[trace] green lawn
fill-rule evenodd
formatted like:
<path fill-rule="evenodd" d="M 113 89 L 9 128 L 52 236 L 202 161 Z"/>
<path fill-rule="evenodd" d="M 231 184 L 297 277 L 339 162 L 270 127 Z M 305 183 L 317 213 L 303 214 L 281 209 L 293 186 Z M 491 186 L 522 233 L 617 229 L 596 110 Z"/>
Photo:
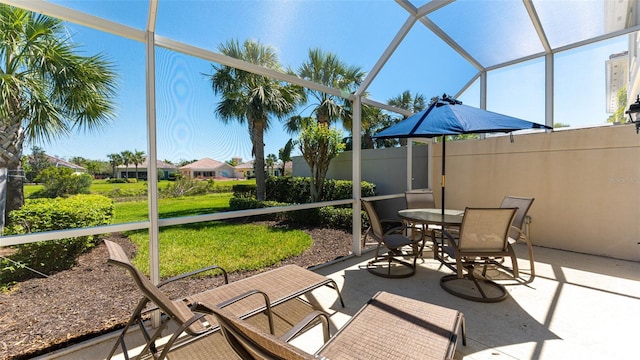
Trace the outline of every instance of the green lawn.
<path fill-rule="evenodd" d="M 160 218 L 168 218 L 198 215 L 217 212 L 228 209 L 232 193 L 219 193 L 196 196 L 160 199 L 158 205 Z M 121 202 L 115 204 L 115 223 L 123 223 L 140 221 L 144 221 L 148 219 L 148 201 L 135 201 L 133 202 Z"/>
<path fill-rule="evenodd" d="M 160 231 L 160 273 L 163 278 L 178 275 L 211 265 L 219 265 L 229 272 L 244 270 L 259 269 L 277 263 L 281 260 L 291 256 L 299 255 L 313 243 L 310 235 L 301 230 L 278 229 L 264 225 L 242 224 L 230 224 L 222 222 L 208 222 L 163 228 Z M 130 239 L 138 246 L 138 252 L 134 260 L 134 264 L 145 273 L 149 274 L 149 246 L 148 235 L 146 231 L 140 231 L 129 234 Z"/>
<path fill-rule="evenodd" d="M 160 229 L 160 269 L 162 277 L 174 276 L 215 264 L 221 266 L 228 272 L 257 269 L 272 265 L 288 257 L 298 255 L 312 244 L 311 236 L 303 231 L 273 228 L 265 225 L 243 224 L 231 224 L 224 222 L 205 222 L 164 228 Z M 232 193 L 226 192 L 195 196 L 159 199 L 159 218 L 182 217 L 213 213 L 228 209 Z M 148 220 L 148 201 L 115 202 L 115 223 L 123 223 Z M 131 231 L 126 234 L 139 248 L 133 263 L 145 273 L 149 274 L 149 250 L 148 231 Z M 119 193 L 134 193 L 146 190 L 147 182 L 110 184 L 103 180 L 95 180 L 91 187 L 91 193 L 106 194 L 112 193 L 114 189 L 120 189 Z M 43 187 L 39 185 L 26 185 L 24 189 L 26 198 Z M 228 187 L 233 184 L 248 184 L 255 183 L 255 179 L 246 181 L 218 182 L 214 184 Z M 159 188 L 168 186 L 171 182 L 166 181 L 159 181 Z"/>
<path fill-rule="evenodd" d="M 105 180 L 93 180 L 90 190 L 90 193 L 95 194 L 99 194 L 107 196 L 112 195 L 119 197 L 130 195 L 145 194 L 148 186 L 147 182 L 143 181 L 128 183 L 110 183 Z M 231 186 L 238 184 L 255 184 L 255 179 L 250 180 L 241 180 L 215 181 L 214 186 L 218 191 L 229 192 L 231 191 Z M 24 194 L 25 198 L 29 198 L 34 193 L 43 189 L 42 185 L 32 184 L 28 184 L 24 186 Z M 163 189 L 174 182 L 166 180 L 162 180 L 158 182 L 158 188 Z"/>

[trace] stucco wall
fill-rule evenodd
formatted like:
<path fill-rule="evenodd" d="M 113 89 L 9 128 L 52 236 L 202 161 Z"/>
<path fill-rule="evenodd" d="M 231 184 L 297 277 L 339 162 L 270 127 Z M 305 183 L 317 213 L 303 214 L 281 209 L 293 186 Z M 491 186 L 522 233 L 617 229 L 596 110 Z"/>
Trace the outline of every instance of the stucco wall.
<path fill-rule="evenodd" d="M 407 172 L 406 147 L 379 149 L 374 150 L 370 149 L 361 151 L 361 179 L 376 184 L 377 195 L 383 195 L 403 193 L 407 186 L 406 176 Z M 428 145 L 413 145 L 412 150 L 413 166 L 412 170 L 413 174 L 412 188 L 426 188 L 428 184 Z M 352 180 L 352 151 L 347 151 L 338 155 L 331 163 L 326 178 Z M 382 217 L 394 216 L 398 210 L 404 207 L 404 199 L 385 200 L 385 208 L 379 210 Z M 309 176 L 309 167 L 301 156 L 293 157 L 293 176 Z"/>
<path fill-rule="evenodd" d="M 505 195 L 534 197 L 535 201 L 529 213 L 532 219 L 530 234 L 535 245 L 636 261 L 640 261 L 640 161 L 640 137 L 631 124 L 583 129 L 568 129 L 551 132 L 515 135 L 513 144 L 508 136 L 490 137 L 486 139 L 448 142 L 446 146 L 446 207 L 456 209 L 498 206 Z M 362 179 L 376 183 L 379 195 L 402 193 L 406 187 L 406 148 L 363 150 L 362 155 Z M 413 146 L 414 188 L 429 187 L 427 180 L 428 146 Z M 436 204 L 440 204 L 442 144 L 433 144 L 432 175 L 430 184 L 436 198 Z M 351 152 L 345 152 L 332 162 L 328 178 L 351 179 Z M 380 201 L 377 207 L 382 217 L 392 217 L 404 204 L 402 199 Z M 297 176 L 308 176 L 308 169 L 302 158 L 295 158 L 293 173 Z"/>
<path fill-rule="evenodd" d="M 446 207 L 462 209 L 466 206 L 498 206 L 503 196 L 510 195 L 534 197 L 535 201 L 530 211 L 532 221 L 530 229 L 532 241 L 537 245 L 617 258 L 640 261 L 640 136 L 630 124 L 598 128 L 555 131 L 551 133 L 543 133 L 515 136 L 512 144 L 508 136 L 468 141 L 446 143 Z M 433 146 L 434 164 L 439 164 L 442 158 L 441 143 Z M 433 165 L 433 184 L 439 183 L 441 167 Z M 438 199 L 440 192 L 434 191 Z"/>

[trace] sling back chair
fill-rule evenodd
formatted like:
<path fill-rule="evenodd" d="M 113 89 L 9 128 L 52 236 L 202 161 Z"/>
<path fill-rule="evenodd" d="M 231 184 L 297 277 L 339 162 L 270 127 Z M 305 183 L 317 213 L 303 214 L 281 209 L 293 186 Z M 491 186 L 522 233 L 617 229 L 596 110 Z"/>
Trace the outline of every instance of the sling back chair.
<path fill-rule="evenodd" d="M 417 239 L 412 239 L 404 235 L 406 230 L 405 226 L 395 227 L 385 232 L 383 230 L 382 224 L 372 203 L 366 200 L 360 200 L 367 214 L 370 222 L 370 227 L 367 231 L 367 235 L 374 239 L 377 243 L 374 259 L 367 263 L 367 267 L 368 271 L 375 275 L 390 278 L 402 278 L 411 276 L 415 274 L 417 257 L 419 254 L 421 238 Z M 408 246 L 412 251 L 408 253 L 405 251 Z M 386 253 L 381 253 L 386 249 Z"/>
<path fill-rule="evenodd" d="M 251 360 L 282 359 L 286 360 L 337 359 L 365 359 L 369 360 L 406 359 L 418 359 L 422 360 L 437 359 L 453 359 L 457 342 L 458 332 L 462 333 L 463 344 L 466 345 L 464 315 L 459 311 L 381 291 L 376 294 L 330 339 L 326 314 L 318 313 L 311 314 L 286 334 L 280 337 L 274 336 L 258 326 L 253 326 L 225 309 L 218 308 L 204 309 L 214 313 L 221 327 L 225 338 L 242 360 Z M 303 333 L 316 318 L 320 318 L 323 329 L 324 343 L 313 355 L 290 344 L 289 340 Z"/>
<path fill-rule="evenodd" d="M 457 238 L 445 229 L 440 231 L 445 235 L 446 243 L 437 246 L 443 246 L 443 250 L 451 259 L 455 260 L 454 267 L 449 263 L 445 263 L 453 268 L 456 274 L 442 277 L 440 283 L 445 290 L 452 294 L 469 300 L 485 302 L 497 302 L 505 299 L 507 295 L 506 289 L 501 285 L 485 278 L 488 265 L 501 265 L 495 260 L 507 257 L 511 259 L 513 266 L 512 270 L 515 277 L 518 277 L 517 259 L 513 250 L 508 241 L 511 224 L 518 208 L 466 208 L 460 230 Z M 434 244 L 439 244 L 436 240 L 438 229 L 431 232 Z M 476 271 L 478 266 L 482 266 L 482 273 L 477 275 Z"/>
<path fill-rule="evenodd" d="M 433 192 L 431 189 L 413 189 L 405 192 L 405 201 L 406 209 L 432 209 L 436 208 L 435 200 Z M 406 223 L 408 229 L 406 230 L 410 232 L 409 236 L 414 239 L 420 237 L 424 240 L 426 240 L 425 236 L 427 236 L 428 232 L 434 229 L 438 229 L 442 226 L 433 224 L 430 225 Z M 422 251 L 425 245 L 424 241 L 420 253 L 422 257 Z"/>
<path fill-rule="evenodd" d="M 291 312 L 296 306 L 298 298 L 303 295 L 325 285 L 335 289 L 341 304 L 344 308 L 342 297 L 335 281 L 323 276 L 295 265 L 284 266 L 233 282 L 229 283 L 226 272 L 218 266 L 212 266 L 179 276 L 168 279 L 156 286 L 130 262 L 121 246 L 114 242 L 105 240 L 110 257 L 108 262 L 126 269 L 143 295 L 125 327 L 120 334 L 107 359 L 111 358 L 120 346 L 126 359 L 129 358 L 125 336 L 131 327 L 138 325 L 146 342 L 139 356 L 151 354 L 155 359 L 164 359 L 168 352 L 219 330 L 219 326 L 214 315 L 195 311 L 196 304 L 205 304 L 209 306 L 217 306 L 222 303 L 232 312 L 242 318 L 247 318 L 260 314 L 266 314 L 266 321 L 271 332 L 275 332 L 273 309 L 277 306 L 288 306 L 287 312 Z M 172 300 L 159 289 L 166 284 L 212 269 L 220 269 L 223 273 L 226 284 L 180 299 Z M 144 321 L 150 310 L 160 310 L 162 314 L 161 324 L 156 330 L 148 329 Z M 167 342 L 160 346 L 156 344 L 162 336 L 162 332 L 166 329 L 171 321 L 178 327 Z M 156 307 L 149 309 L 150 303 Z M 309 305 L 306 310 L 312 311 Z"/>
<path fill-rule="evenodd" d="M 509 233 L 509 242 L 510 246 L 518 242 L 523 242 L 527 245 L 530 265 L 530 277 L 526 280 L 523 279 L 525 283 L 529 283 L 533 281 L 535 277 L 535 271 L 533 250 L 532 243 L 529 236 L 528 231 L 525 231 L 525 227 L 529 209 L 534 201 L 534 198 L 530 198 L 511 196 L 505 196 L 500 206 L 502 208 L 508 208 L 517 207 L 518 209 L 514 218 L 511 229 Z"/>

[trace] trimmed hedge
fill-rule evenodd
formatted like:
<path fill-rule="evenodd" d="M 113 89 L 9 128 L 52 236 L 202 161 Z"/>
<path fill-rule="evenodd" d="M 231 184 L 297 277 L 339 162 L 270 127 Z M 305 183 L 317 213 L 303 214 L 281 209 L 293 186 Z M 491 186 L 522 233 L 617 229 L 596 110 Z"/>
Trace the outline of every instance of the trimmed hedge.
<path fill-rule="evenodd" d="M 310 178 L 294 177 L 269 177 L 266 183 L 267 201 L 258 201 L 255 197 L 255 186 L 234 186 L 234 196 L 230 201 L 230 210 L 234 211 L 239 210 L 263 208 L 267 207 L 284 206 L 291 204 L 308 203 L 310 199 Z M 326 207 L 293 211 L 283 213 L 264 215 L 264 218 L 272 220 L 286 220 L 309 226 L 323 226 L 351 231 L 352 227 L 352 209 L 349 205 L 339 207 Z M 352 181 L 344 180 L 333 180 L 329 179 L 324 182 L 324 201 L 350 199 L 352 195 Z M 375 184 L 362 181 L 361 186 L 361 197 L 375 196 Z M 368 226 L 368 219 L 363 211 L 363 229 Z"/>
<path fill-rule="evenodd" d="M 5 230 L 6 235 L 31 233 L 55 230 L 80 228 L 112 224 L 115 208 L 112 200 L 100 195 L 77 195 L 67 198 L 41 199 L 27 200 L 24 206 L 20 209 L 12 211 L 9 215 L 9 223 Z M 95 245 L 95 239 L 91 236 L 79 237 L 17 245 L 15 254 L 11 255 L 11 259 L 45 274 L 49 274 L 69 268 L 75 264 L 79 255 Z M 17 266 L 5 260 L 0 260 L 0 282 L 4 283 L 25 279 L 35 275 L 21 266 Z"/>
<path fill-rule="evenodd" d="M 286 203 L 308 203 L 310 200 L 310 178 L 306 177 L 269 177 L 266 181 L 266 196 L 268 200 L 276 201 Z M 348 180 L 341 180 L 325 179 L 323 187 L 323 201 L 328 201 L 348 199 L 352 198 L 352 181 Z M 363 181 L 361 183 L 361 197 L 375 196 L 375 184 Z"/>

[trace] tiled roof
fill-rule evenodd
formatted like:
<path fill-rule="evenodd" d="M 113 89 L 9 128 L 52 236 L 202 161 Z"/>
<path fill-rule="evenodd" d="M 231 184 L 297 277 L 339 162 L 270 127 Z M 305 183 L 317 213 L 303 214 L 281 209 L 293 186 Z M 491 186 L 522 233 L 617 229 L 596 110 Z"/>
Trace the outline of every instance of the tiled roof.
<path fill-rule="evenodd" d="M 204 158 L 194 162 L 181 167 L 179 168 L 182 169 L 214 169 L 219 167 L 225 163 L 209 158 Z"/>

